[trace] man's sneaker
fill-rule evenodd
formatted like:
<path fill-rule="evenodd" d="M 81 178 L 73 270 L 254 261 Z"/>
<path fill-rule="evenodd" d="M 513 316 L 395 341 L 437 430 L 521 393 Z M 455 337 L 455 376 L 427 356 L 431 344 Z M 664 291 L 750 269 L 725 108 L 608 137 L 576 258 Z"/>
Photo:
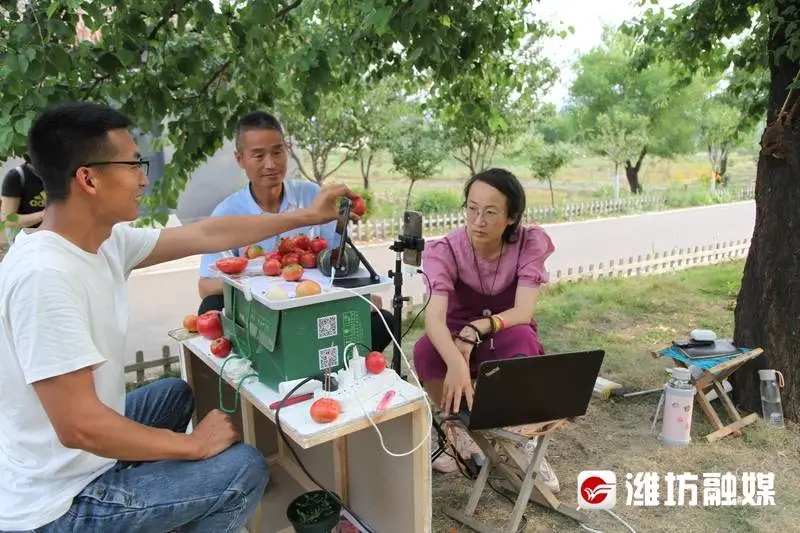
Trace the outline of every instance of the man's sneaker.
<path fill-rule="evenodd" d="M 560 492 L 560 486 L 558 478 L 546 459 L 547 458 L 542 458 L 539 467 L 539 475 L 544 483 L 554 494 Z M 537 441 L 535 437 L 527 441 L 524 448 L 525 455 L 529 463 L 533 460 L 533 455 Z"/>

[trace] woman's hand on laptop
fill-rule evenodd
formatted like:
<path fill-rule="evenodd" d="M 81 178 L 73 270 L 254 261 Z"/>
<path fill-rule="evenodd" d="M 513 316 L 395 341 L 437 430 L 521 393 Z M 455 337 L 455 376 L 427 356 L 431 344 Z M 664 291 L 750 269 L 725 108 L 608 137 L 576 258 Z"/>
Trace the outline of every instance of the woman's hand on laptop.
<path fill-rule="evenodd" d="M 469 365 L 464 359 L 460 359 L 449 366 L 443 384 L 442 398 L 440 408 L 446 416 L 459 411 L 462 397 L 466 396 L 468 409 L 472 410 L 473 393 Z"/>

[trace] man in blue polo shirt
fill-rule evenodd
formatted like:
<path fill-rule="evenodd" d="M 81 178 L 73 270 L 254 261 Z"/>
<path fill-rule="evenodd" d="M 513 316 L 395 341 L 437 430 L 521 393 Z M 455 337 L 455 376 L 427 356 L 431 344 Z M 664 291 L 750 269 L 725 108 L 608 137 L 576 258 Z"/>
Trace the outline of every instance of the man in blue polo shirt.
<path fill-rule="evenodd" d="M 213 211 L 211 216 L 280 213 L 288 212 L 306 207 L 312 203 L 321 187 L 307 180 L 285 180 L 288 158 L 288 150 L 280 124 L 274 116 L 265 112 L 258 111 L 243 116 L 236 124 L 235 155 L 238 164 L 245 172 L 249 181 L 248 186 L 228 196 Z M 214 309 L 222 310 L 223 304 L 222 289 L 223 283 L 210 268 L 224 253 L 202 255 L 199 273 L 198 290 L 202 299 L 198 314 Z M 335 221 L 324 225 L 299 228 L 270 238 L 258 243 L 266 251 L 274 250 L 280 238 L 304 233 L 311 238 L 318 236 L 324 237 L 332 248 L 339 245 L 340 237 L 335 231 Z M 374 311 L 371 315 L 372 321 L 372 349 L 380 351 L 386 348 L 391 340 L 381 319 Z M 388 324 L 394 319 L 390 312 L 381 310 Z M 234 255 L 243 255 L 243 249 L 229 251 Z"/>

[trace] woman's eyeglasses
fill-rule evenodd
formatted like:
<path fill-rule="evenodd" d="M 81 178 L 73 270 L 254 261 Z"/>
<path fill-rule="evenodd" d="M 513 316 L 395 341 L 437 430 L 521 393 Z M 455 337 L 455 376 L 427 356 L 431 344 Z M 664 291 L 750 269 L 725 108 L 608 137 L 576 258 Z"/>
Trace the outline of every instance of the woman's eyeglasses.
<path fill-rule="evenodd" d="M 488 208 L 482 211 L 474 206 L 466 206 L 466 218 L 470 221 L 477 221 L 480 216 L 486 223 L 491 224 L 498 221 L 503 214 L 498 210 L 493 208 Z"/>

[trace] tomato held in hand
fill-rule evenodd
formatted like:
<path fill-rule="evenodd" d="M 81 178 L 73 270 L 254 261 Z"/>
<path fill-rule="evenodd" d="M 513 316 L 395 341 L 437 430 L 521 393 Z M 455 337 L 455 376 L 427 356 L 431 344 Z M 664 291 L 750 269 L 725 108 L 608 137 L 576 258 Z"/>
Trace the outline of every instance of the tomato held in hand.
<path fill-rule="evenodd" d="M 213 355 L 220 358 L 225 358 L 230 354 L 232 347 L 231 341 L 224 337 L 219 337 L 212 342 L 210 348 Z"/>
<path fill-rule="evenodd" d="M 365 202 L 363 198 L 358 196 L 352 200 L 351 208 L 351 212 L 359 216 L 359 217 L 363 217 L 366 212 L 366 206 Z"/>
<path fill-rule="evenodd" d="M 216 267 L 221 272 L 229 275 L 242 273 L 246 268 L 248 264 L 248 259 L 244 257 L 226 257 L 216 261 Z"/>
<path fill-rule="evenodd" d="M 339 402 L 332 398 L 319 398 L 310 406 L 310 414 L 313 420 L 318 423 L 328 423 L 334 421 L 340 413 L 341 408 Z"/>
<path fill-rule="evenodd" d="M 381 352 L 373 351 L 367 355 L 365 360 L 365 364 L 367 371 L 373 374 L 378 374 L 385 370 L 386 366 L 385 358 Z"/>

